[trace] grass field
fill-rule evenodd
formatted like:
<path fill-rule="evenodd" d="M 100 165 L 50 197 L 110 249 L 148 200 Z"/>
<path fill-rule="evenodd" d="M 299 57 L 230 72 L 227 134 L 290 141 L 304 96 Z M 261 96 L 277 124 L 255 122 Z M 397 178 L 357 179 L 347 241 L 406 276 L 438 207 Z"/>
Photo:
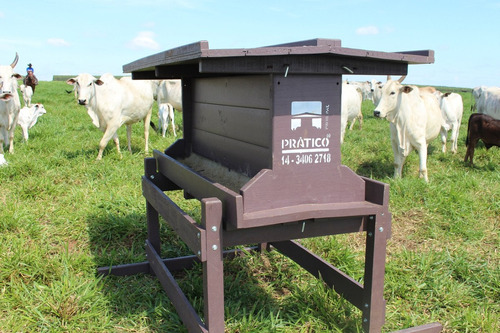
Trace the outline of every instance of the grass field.
<path fill-rule="evenodd" d="M 144 242 L 146 238 L 145 201 L 141 192 L 140 178 L 143 173 L 143 158 L 152 152 L 145 153 L 141 124 L 133 125 L 132 154 L 127 151 L 125 128 L 119 130 L 123 156 L 120 160 L 112 143 L 108 144 L 102 161 L 95 161 L 102 133 L 92 125 L 84 107 L 77 105 L 65 82 L 40 82 L 32 101 L 44 104 L 47 112 L 31 130 L 28 143 L 23 143 L 20 127 L 16 133 L 15 154 L 5 153 L 9 165 L 0 169 L 0 332 L 186 332 L 173 307 L 155 278 L 147 275 L 102 278 L 96 275 L 96 267 L 145 261 Z M 385 332 L 438 321 L 444 325 L 444 332 L 500 332 L 499 232 L 500 212 L 500 149 L 495 147 L 487 151 L 481 143 L 476 150 L 474 168 L 464 164 L 466 123 L 470 114 L 471 92 L 462 92 L 465 109 L 460 135 L 458 155 L 441 153 L 439 139 L 431 144 L 428 158 L 429 184 L 418 178 L 418 158 L 415 153 L 408 157 L 401 180 L 394 180 L 388 121 L 372 117 L 373 103 L 364 101 L 364 124 L 362 130 L 347 131 L 342 149 L 342 162 L 358 173 L 390 184 L 390 210 L 392 214 L 392 237 L 388 242 L 385 293 L 387 303 Z M 260 255 L 246 255 L 225 263 L 225 312 L 227 332 L 361 332 L 361 312 L 289 260 L 275 251 Z M 360 280 L 363 274 L 363 239 L 361 234 L 323 237 L 304 240 L 305 245 L 330 262 Z M 179 284 L 201 314 L 203 307 L 201 266 L 178 275 Z M 167 226 L 162 226 L 163 253 L 169 257 L 192 254 Z M 151 132 L 150 147 L 163 150 L 174 141 L 170 130 L 167 139 Z M 182 201 L 182 193 L 176 191 L 173 196 L 192 214 L 200 214 L 197 201 Z M 181 114 L 177 113 L 178 135 L 182 135 Z M 153 119 L 157 122 L 155 107 Z"/>

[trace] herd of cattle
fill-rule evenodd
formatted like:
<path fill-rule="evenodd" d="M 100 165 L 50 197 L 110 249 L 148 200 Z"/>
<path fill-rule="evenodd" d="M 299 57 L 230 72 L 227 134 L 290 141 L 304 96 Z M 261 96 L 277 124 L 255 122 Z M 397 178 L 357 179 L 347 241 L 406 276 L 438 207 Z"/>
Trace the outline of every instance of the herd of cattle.
<path fill-rule="evenodd" d="M 394 177 L 401 177 L 403 165 L 408 154 L 415 149 L 419 155 L 419 172 L 421 177 L 428 181 L 426 162 L 428 143 L 440 136 L 442 144 L 442 152 L 446 151 L 447 132 L 451 130 L 451 151 L 456 154 L 458 136 L 463 113 L 463 103 L 461 95 L 456 93 L 443 93 L 432 87 L 419 87 L 401 84 L 405 77 L 393 81 L 389 76 L 386 83 L 375 80 L 363 82 L 343 82 L 342 87 L 341 122 L 341 142 L 343 142 L 346 129 L 349 121 L 351 130 L 357 119 L 362 127 L 363 118 L 361 107 L 363 100 L 370 100 L 375 104 L 374 116 L 387 119 L 390 123 L 391 140 L 394 156 Z M 78 104 L 85 106 L 93 124 L 104 133 L 99 145 L 98 160 L 102 158 L 103 151 L 111 138 L 120 154 L 120 149 L 117 131 L 124 123 L 127 127 L 128 148 L 131 152 L 131 124 L 144 120 L 145 151 L 148 151 L 149 130 L 154 100 L 158 102 L 159 118 L 159 126 L 164 137 L 170 120 L 175 136 L 174 109 L 182 112 L 181 80 L 132 80 L 128 77 L 117 79 L 110 74 L 104 74 L 98 79 L 89 74 L 81 74 L 66 81 L 73 87 Z M 21 108 L 17 81 L 23 77 L 13 71 L 19 59 L 17 53 L 13 63 L 8 66 L 0 66 L 0 165 L 7 164 L 4 157 L 4 145 L 9 146 L 9 152 L 13 154 L 14 129 L 18 125 L 22 128 L 24 140 L 28 140 L 28 129 L 34 125 L 39 117 L 46 112 L 42 104 L 31 105 L 31 92 L 23 86 L 20 87 L 25 106 Z M 469 119 L 467 138 L 467 150 L 465 161 L 470 160 L 472 165 L 475 144 L 481 139 L 487 148 L 500 145 L 500 88 L 492 87 L 478 87 L 473 90 L 476 112 Z"/>

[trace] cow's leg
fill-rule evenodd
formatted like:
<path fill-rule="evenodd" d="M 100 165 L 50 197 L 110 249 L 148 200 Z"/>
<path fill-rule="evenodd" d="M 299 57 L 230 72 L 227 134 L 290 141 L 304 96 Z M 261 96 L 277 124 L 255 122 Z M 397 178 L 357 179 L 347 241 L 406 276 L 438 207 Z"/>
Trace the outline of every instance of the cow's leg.
<path fill-rule="evenodd" d="M 459 126 L 458 122 L 455 122 L 452 127 L 452 131 L 451 136 L 452 146 L 451 150 L 453 154 L 456 154 L 457 152 L 458 142 L 457 144 L 458 138 Z"/>
<path fill-rule="evenodd" d="M 170 119 L 174 135 L 175 138 L 176 136 L 175 126 L 174 119 L 174 110 L 172 106 L 169 107 L 169 111 Z"/>
<path fill-rule="evenodd" d="M 119 141 L 117 133 L 115 133 L 114 137 L 113 135 L 113 140 L 115 144 L 115 146 L 120 157 L 121 159 L 122 157 L 122 156 L 120 148 Z"/>
<path fill-rule="evenodd" d="M 0 154 L 4 155 L 4 147 L 3 149 L 4 143 L 4 139 L 6 135 L 6 132 L 4 128 L 2 126 L 0 129 Z"/>
<path fill-rule="evenodd" d="M 13 154 L 14 152 L 14 130 L 10 130 L 9 133 L 9 153 Z M 16 122 L 17 124 L 17 121 Z"/>
<path fill-rule="evenodd" d="M 127 131 L 127 144 L 129 152 L 132 153 L 131 146 L 131 134 L 132 126 L 133 125 L 130 124 L 126 125 Z M 149 126 L 149 121 L 148 124 Z"/>
<path fill-rule="evenodd" d="M 152 107 L 144 119 L 144 129 L 145 147 L 145 154 L 149 153 L 148 152 L 148 148 L 149 132 L 150 122 L 152 114 Z"/>
<path fill-rule="evenodd" d="M 349 127 L 349 130 L 353 130 L 353 128 L 357 118 L 355 117 L 352 121 Z"/>
<path fill-rule="evenodd" d="M 402 171 L 404 163 L 406 158 L 403 154 L 398 151 L 394 151 L 394 178 L 402 178 Z"/>
<path fill-rule="evenodd" d="M 425 143 L 421 143 L 419 149 L 418 147 L 419 161 L 419 177 L 424 179 L 427 183 L 428 181 L 428 176 L 426 164 L 427 158 L 427 144 Z"/>
<path fill-rule="evenodd" d="M 22 127 L 23 137 L 25 142 L 29 141 L 28 140 L 29 135 L 28 132 L 28 128 Z"/>
<path fill-rule="evenodd" d="M 469 140 L 469 146 L 468 144 L 467 149 L 465 157 L 464 162 L 467 162 L 468 159 L 470 159 L 470 164 L 473 165 L 473 159 L 475 147 L 479 140 L 479 138 L 471 138 L 470 142 Z"/>
<path fill-rule="evenodd" d="M 446 149 L 447 149 L 446 145 L 447 139 L 447 131 L 445 129 L 441 128 L 440 134 L 442 146 L 442 152 L 445 153 L 446 153 Z"/>
<path fill-rule="evenodd" d="M 394 160 L 394 178 L 401 178 L 402 176 L 402 170 L 405 160 L 406 156 L 401 152 L 400 152 L 398 140 L 397 130 L 394 124 L 390 123 L 391 139 L 391 144 L 393 152 Z"/>
<path fill-rule="evenodd" d="M 165 134 L 167 129 L 168 123 L 167 125 L 164 113 L 165 110 L 159 110 L 159 127 L 161 130 L 162 137 L 165 137 Z"/>
<path fill-rule="evenodd" d="M 121 155 L 121 153 L 119 149 L 119 142 L 118 137 L 116 131 L 118 130 L 118 126 L 110 126 L 108 125 L 101 140 L 100 139 L 99 148 L 99 152 L 97 158 L 97 160 L 101 160 L 103 155 L 103 152 L 107 144 L 112 137 L 118 150 L 119 155 Z"/>

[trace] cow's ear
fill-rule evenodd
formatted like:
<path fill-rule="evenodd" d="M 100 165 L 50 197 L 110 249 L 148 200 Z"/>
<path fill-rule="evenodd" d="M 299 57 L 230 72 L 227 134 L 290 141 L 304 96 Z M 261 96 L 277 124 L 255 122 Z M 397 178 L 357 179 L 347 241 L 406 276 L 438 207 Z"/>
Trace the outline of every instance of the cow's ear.
<path fill-rule="evenodd" d="M 99 86 L 104 84 L 104 82 L 99 79 L 98 78 L 95 82 L 95 84 L 99 85 Z"/>
<path fill-rule="evenodd" d="M 76 82 L 77 81 L 73 78 L 69 79 L 65 82 L 70 85 L 74 85 Z"/>
<path fill-rule="evenodd" d="M 410 93 L 413 89 L 412 87 L 408 86 L 403 86 L 401 89 L 402 92 L 406 93 Z"/>

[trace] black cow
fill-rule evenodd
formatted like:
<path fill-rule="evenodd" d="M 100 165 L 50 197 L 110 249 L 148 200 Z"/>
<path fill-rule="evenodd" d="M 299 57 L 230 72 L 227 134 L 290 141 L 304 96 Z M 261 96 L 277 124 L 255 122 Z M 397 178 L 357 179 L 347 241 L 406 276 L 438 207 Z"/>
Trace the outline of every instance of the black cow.
<path fill-rule="evenodd" d="M 496 146 L 500 147 L 500 121 L 488 115 L 480 113 L 473 113 L 470 117 L 468 123 L 468 127 L 466 141 L 467 150 L 464 161 L 465 163 L 470 157 L 470 164 L 473 165 L 473 157 L 476 144 L 481 139 L 488 150 L 491 146 Z"/>

